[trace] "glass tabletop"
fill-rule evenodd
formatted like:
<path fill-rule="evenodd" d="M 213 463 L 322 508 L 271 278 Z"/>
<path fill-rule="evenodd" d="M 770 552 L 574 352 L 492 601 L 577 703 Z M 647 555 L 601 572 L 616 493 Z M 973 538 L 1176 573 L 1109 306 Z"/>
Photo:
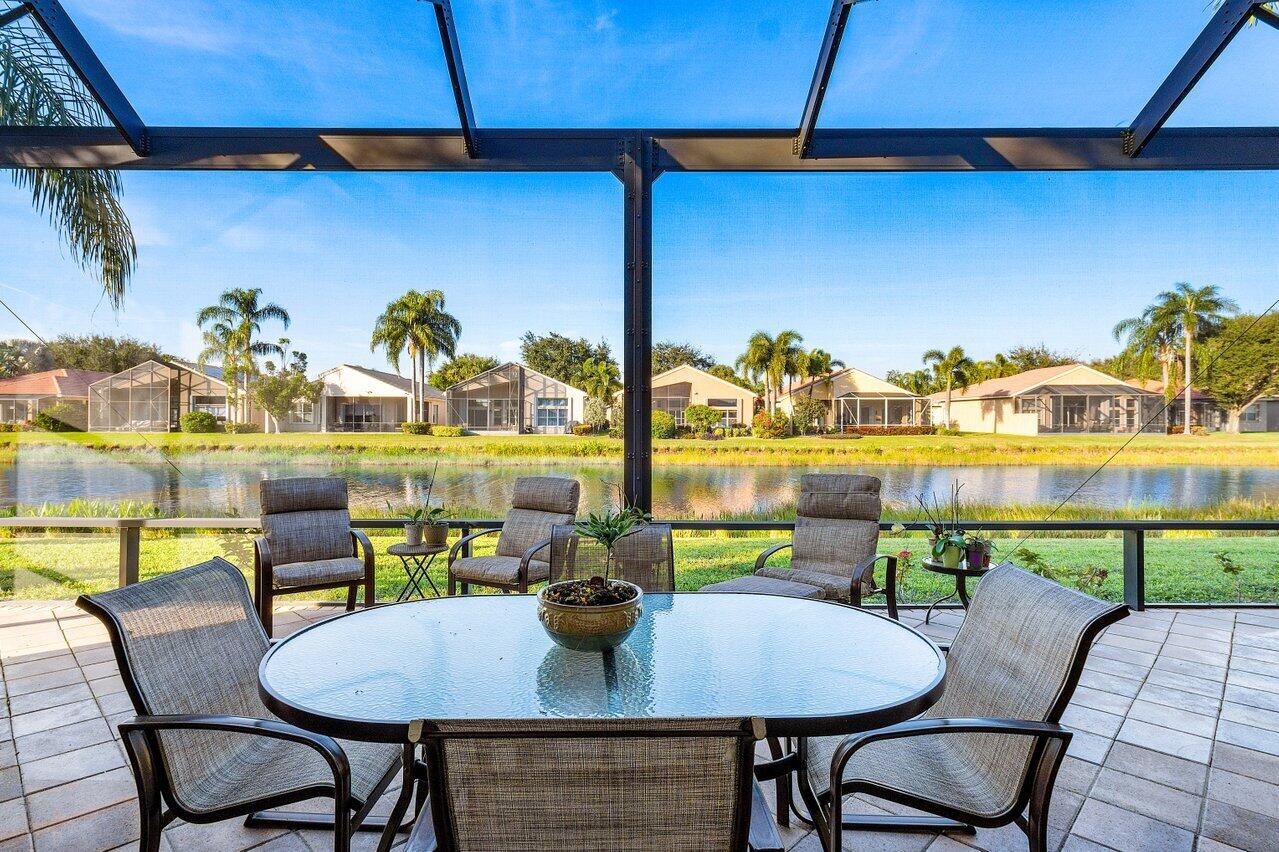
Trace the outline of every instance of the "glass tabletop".
<path fill-rule="evenodd" d="M 852 607 L 811 600 L 752 594 L 678 593 L 645 595 L 641 619 L 627 642 L 611 654 L 568 651 L 553 644 L 538 622 L 534 596 L 494 595 L 430 599 L 359 611 L 307 627 L 273 647 L 259 666 L 260 691 L 267 707 L 287 721 L 335 736 L 402 743 L 413 720 L 621 717 L 757 716 L 766 720 L 771 734 L 787 736 L 851 733 L 908 719 L 928 708 L 940 694 L 945 667 L 941 651 L 922 635 L 882 616 Z"/>

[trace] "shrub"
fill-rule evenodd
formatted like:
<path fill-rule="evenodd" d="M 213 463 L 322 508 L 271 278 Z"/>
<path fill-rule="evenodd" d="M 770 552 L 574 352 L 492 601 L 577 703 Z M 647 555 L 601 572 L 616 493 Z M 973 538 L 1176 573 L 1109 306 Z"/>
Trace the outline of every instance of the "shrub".
<path fill-rule="evenodd" d="M 596 399 L 589 399 L 585 406 L 583 416 L 584 422 L 597 432 L 603 432 L 608 426 L 608 411 L 607 406 L 603 401 Z"/>
<path fill-rule="evenodd" d="M 653 411 L 651 419 L 651 433 L 653 438 L 659 439 L 676 437 L 677 431 L 677 424 L 674 416 L 664 411 Z"/>
<path fill-rule="evenodd" d="M 766 411 L 756 414 L 752 422 L 752 432 L 756 437 L 768 439 L 777 439 L 787 436 L 789 429 L 789 420 L 783 412 L 770 413 Z"/>
<path fill-rule="evenodd" d="M 598 430 L 590 423 L 576 423 L 571 428 L 572 434 L 579 436 L 587 436 L 592 434 Z"/>
<path fill-rule="evenodd" d="M 808 434 L 813 431 L 817 424 L 823 421 L 827 410 L 825 404 L 820 400 L 809 397 L 799 397 L 794 400 L 793 407 L 793 425 L 797 434 Z"/>
<path fill-rule="evenodd" d="M 86 408 L 82 405 L 76 405 L 68 403 L 57 403 L 38 412 L 33 419 L 34 425 L 39 429 L 50 432 L 81 432 L 85 430 L 87 425 Z"/>
<path fill-rule="evenodd" d="M 0 433 L 7 433 L 20 432 L 22 429 L 22 424 L 14 422 L 16 423 L 0 423 Z"/>
<path fill-rule="evenodd" d="M 710 432 L 720 423 L 722 416 L 720 412 L 710 406 L 698 404 L 688 406 L 685 412 L 685 421 L 693 431 L 700 434 Z"/>
<path fill-rule="evenodd" d="M 449 437 L 454 438 L 459 437 L 463 437 L 466 433 L 464 428 L 460 426 L 451 426 L 437 425 L 432 427 L 432 434 L 439 437 Z"/>
<path fill-rule="evenodd" d="M 182 414 L 179 419 L 180 430 L 185 433 L 212 433 L 217 431 L 218 425 L 216 416 L 208 412 L 202 411 L 193 411 Z"/>
<path fill-rule="evenodd" d="M 821 436 L 828 438 L 836 438 L 852 436 L 887 435 L 905 435 L 912 436 L 942 434 L 961 434 L 954 430 L 942 430 L 937 427 L 927 425 L 915 426 L 896 426 L 892 427 L 878 426 L 860 426 L 844 425 L 839 433 L 830 434 Z"/>
<path fill-rule="evenodd" d="M 224 424 L 225 432 L 232 434 L 258 434 L 262 432 L 261 425 L 254 423 L 236 423 L 228 422 Z"/>
<path fill-rule="evenodd" d="M 433 434 L 433 426 L 429 422 L 411 421 L 406 421 L 401 424 L 401 429 L 404 434 L 415 435 L 429 435 Z"/>

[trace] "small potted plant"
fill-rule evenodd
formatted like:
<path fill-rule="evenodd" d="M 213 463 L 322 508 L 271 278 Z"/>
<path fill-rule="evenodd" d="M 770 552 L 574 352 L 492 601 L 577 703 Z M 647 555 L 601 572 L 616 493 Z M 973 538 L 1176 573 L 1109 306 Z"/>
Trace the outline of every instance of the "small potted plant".
<path fill-rule="evenodd" d="M 650 516 L 621 500 L 622 508 L 611 506 L 575 524 L 575 533 L 584 540 L 596 542 L 605 552 L 600 572 L 586 579 L 575 579 L 551 583 L 537 594 L 539 619 L 553 641 L 565 648 L 581 651 L 607 651 L 620 645 L 632 632 L 642 612 L 642 588 L 632 583 L 610 577 L 614 561 L 614 548 L 621 539 L 635 532 L 648 522 Z M 583 554 L 579 547 L 578 558 L 580 564 Z"/>
<path fill-rule="evenodd" d="M 423 517 L 422 543 L 428 546 L 442 547 L 446 544 L 449 530 L 445 506 L 426 507 Z"/>
<path fill-rule="evenodd" d="M 970 569 L 981 569 L 989 567 L 991 553 L 994 548 L 993 540 L 977 534 L 970 534 L 965 537 L 965 558 Z"/>
<path fill-rule="evenodd" d="M 966 552 L 966 536 L 962 530 L 952 530 L 943 533 L 932 545 L 932 554 L 945 568 L 958 568 Z"/>
<path fill-rule="evenodd" d="M 411 547 L 419 547 L 422 543 L 423 531 L 426 512 L 424 508 L 419 507 L 404 510 L 398 514 L 403 518 L 406 542 Z M 393 514 L 397 514 L 391 503 L 387 501 L 388 510 Z"/>
<path fill-rule="evenodd" d="M 917 501 L 926 519 L 929 532 L 930 551 L 933 558 L 948 568 L 958 568 L 965 555 L 967 548 L 967 535 L 960 525 L 960 502 L 959 495 L 963 484 L 956 483 L 952 486 L 949 506 L 946 511 L 941 508 L 934 495 L 931 507 L 922 495 L 917 495 Z"/>

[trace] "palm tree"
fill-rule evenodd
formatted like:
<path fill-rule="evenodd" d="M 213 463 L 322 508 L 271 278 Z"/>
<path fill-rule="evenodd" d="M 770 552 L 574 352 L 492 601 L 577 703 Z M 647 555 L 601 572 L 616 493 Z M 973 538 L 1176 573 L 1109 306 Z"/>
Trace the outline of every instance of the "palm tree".
<path fill-rule="evenodd" d="M 765 404 L 770 413 L 775 411 L 778 393 L 783 380 L 795 376 L 802 336 L 794 330 L 784 330 L 774 337 L 762 331 L 755 332 L 748 341 L 746 352 L 736 360 L 736 364 L 752 381 L 764 380 Z"/>
<path fill-rule="evenodd" d="M 210 354 L 220 354 L 223 359 L 224 379 L 228 386 L 228 395 L 247 403 L 249 382 L 257 372 L 257 357 L 269 355 L 283 356 L 283 347 L 278 344 L 260 341 L 255 339 L 266 321 L 278 321 L 287 329 L 291 320 L 287 311 L 275 303 L 260 304 L 261 288 L 232 288 L 222 293 L 217 304 L 202 309 L 197 316 L 197 323 L 205 332 L 206 349 L 200 355 L 201 365 Z M 237 422 L 238 413 L 229 397 L 228 418 L 233 422 Z M 231 377 L 226 375 L 228 357 L 232 373 Z M 232 383 L 243 386 L 232 393 Z M 241 405 L 242 409 L 247 418 L 247 405 Z"/>
<path fill-rule="evenodd" d="M 614 394 L 621 388 L 620 373 L 617 365 L 607 359 L 587 358 L 575 375 L 575 383 L 592 398 L 600 401 L 606 406 L 610 405 Z"/>
<path fill-rule="evenodd" d="M 1019 368 L 1002 353 L 997 353 L 989 360 L 978 362 L 976 366 L 977 377 L 984 381 L 988 379 L 1001 378 L 1014 375 L 1020 372 Z"/>
<path fill-rule="evenodd" d="M 934 375 L 926 370 L 920 369 L 909 372 L 890 371 L 886 377 L 888 382 L 899 386 L 917 396 L 926 396 L 936 391 L 936 381 Z"/>
<path fill-rule="evenodd" d="M 413 361 L 412 394 L 413 419 L 421 421 L 427 418 L 425 386 L 427 378 L 434 369 L 435 360 L 440 357 L 454 358 L 461 329 L 459 321 L 445 310 L 445 295 L 439 290 L 430 290 L 424 293 L 413 289 L 389 304 L 376 322 L 371 342 L 371 350 L 381 346 L 387 351 L 388 358 L 397 371 L 399 355 L 407 348 Z"/>
<path fill-rule="evenodd" d="M 120 308 L 137 260 L 137 249 L 128 218 L 121 204 L 122 182 L 118 173 L 102 170 L 35 169 L 12 169 L 14 183 L 31 191 L 35 209 L 48 217 L 77 264 L 101 280 L 104 295 L 115 309 Z M 0 42 L 0 125 L 89 127 L 108 124 L 99 106 L 38 27 L 29 19 L 8 25 Z M 0 0 L 0 11 L 9 11 L 13 4 Z"/>
<path fill-rule="evenodd" d="M 1148 359 L 1154 359 L 1160 364 L 1161 380 L 1167 402 L 1171 403 L 1177 392 L 1172 380 L 1172 367 L 1177 358 L 1176 343 L 1182 332 L 1175 316 L 1165 311 L 1155 317 L 1157 305 L 1149 305 L 1140 316 L 1125 319 L 1116 324 L 1111 332 L 1117 341 L 1125 342 L 1125 349 L 1140 362 L 1149 363 Z"/>
<path fill-rule="evenodd" d="M 966 388 L 971 382 L 974 376 L 976 365 L 965 353 L 962 347 L 956 346 L 945 352 L 935 349 L 929 350 L 923 354 L 922 359 L 925 364 L 931 366 L 938 383 L 946 393 L 944 415 L 947 428 L 951 423 L 951 411 L 952 393 L 954 388 Z"/>
<path fill-rule="evenodd" d="M 1184 380 L 1183 392 L 1184 415 L 1183 430 L 1186 435 L 1191 434 L 1193 368 L 1192 363 L 1194 345 L 1217 331 L 1228 315 L 1239 311 L 1235 301 L 1223 296 L 1216 285 L 1207 285 L 1197 288 L 1187 282 L 1177 282 L 1172 290 L 1161 293 L 1147 310 L 1152 327 L 1180 329 L 1183 344 Z"/>
<path fill-rule="evenodd" d="M 829 386 L 831 382 L 830 377 L 837 367 L 841 369 L 847 365 L 841 360 L 833 358 L 831 354 L 819 348 L 801 351 L 798 358 L 798 376 L 801 380 L 825 377 L 824 385 Z M 810 382 L 808 389 L 808 394 L 811 398 L 816 382 Z"/>

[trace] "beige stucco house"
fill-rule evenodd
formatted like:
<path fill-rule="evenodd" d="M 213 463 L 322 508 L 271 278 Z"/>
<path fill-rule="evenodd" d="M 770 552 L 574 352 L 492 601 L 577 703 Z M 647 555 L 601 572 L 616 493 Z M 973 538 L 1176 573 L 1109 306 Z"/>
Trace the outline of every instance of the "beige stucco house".
<path fill-rule="evenodd" d="M 749 425 L 752 419 L 755 393 L 686 363 L 660 373 L 652 378 L 653 410 L 671 414 L 679 426 L 685 425 L 685 410 L 693 405 L 706 405 L 721 412 L 720 426 Z M 615 397 L 616 404 L 621 406 L 624 391 L 619 391 Z"/>
<path fill-rule="evenodd" d="M 927 400 L 906 390 L 858 369 L 849 367 L 842 369 L 827 376 L 815 378 L 793 387 L 778 399 L 778 409 L 792 417 L 796 400 L 810 397 L 825 403 L 827 411 L 822 425 L 836 428 L 865 426 L 889 428 L 925 425 L 929 422 Z"/>
<path fill-rule="evenodd" d="M 1162 394 L 1138 387 L 1083 364 L 1070 364 L 1026 371 L 1013 376 L 987 380 L 952 392 L 949 419 L 950 427 L 962 431 L 1022 435 L 1061 433 L 1131 433 L 1142 429 L 1163 432 L 1166 428 Z M 933 424 L 946 424 L 946 393 L 929 396 Z"/>
<path fill-rule="evenodd" d="M 318 374 L 324 386 L 320 400 L 314 405 L 299 400 L 282 426 L 287 431 L 362 432 L 397 432 L 410 416 L 412 393 L 412 380 L 396 374 L 350 364 L 343 364 Z M 430 423 L 443 423 L 445 415 L 445 394 L 432 387 L 426 386 L 427 416 Z"/>
<path fill-rule="evenodd" d="M 461 426 L 470 431 L 502 434 L 567 434 L 575 423 L 582 422 L 587 398 L 584 391 L 536 371 L 522 364 L 512 362 L 501 365 L 450 387 L 446 393 L 445 415 L 448 424 Z"/>
<path fill-rule="evenodd" d="M 56 404 L 64 403 L 83 408 L 87 406 L 90 384 L 110 376 L 105 372 L 99 372 L 68 369 L 56 369 L 16 376 L 0 380 L 0 423 L 21 423 L 31 420 L 39 411 Z"/>

